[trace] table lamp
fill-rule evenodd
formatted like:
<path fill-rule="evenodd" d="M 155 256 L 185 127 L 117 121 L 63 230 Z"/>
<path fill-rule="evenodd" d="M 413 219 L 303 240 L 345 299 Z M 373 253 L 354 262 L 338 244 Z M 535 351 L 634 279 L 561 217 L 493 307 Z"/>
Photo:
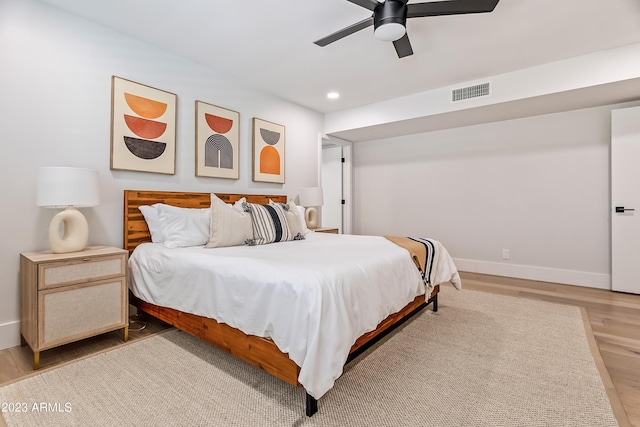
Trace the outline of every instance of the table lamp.
<path fill-rule="evenodd" d="M 75 208 L 82 207 L 93 207 L 99 204 L 98 172 L 88 169 L 68 167 L 43 167 L 38 170 L 37 187 L 37 206 L 51 208 L 65 208 L 65 210 L 55 215 L 50 224 L 49 231 L 49 240 L 52 253 L 64 253 L 80 251 L 85 248 L 88 240 L 88 222 L 82 213 Z M 63 234 L 60 236 L 60 224 L 63 224 Z"/>
<path fill-rule="evenodd" d="M 302 188 L 300 191 L 299 198 L 300 204 L 306 208 L 305 213 L 305 220 L 309 229 L 318 228 L 318 215 L 315 207 L 323 205 L 323 191 L 321 187 L 310 187 L 308 188 Z"/>

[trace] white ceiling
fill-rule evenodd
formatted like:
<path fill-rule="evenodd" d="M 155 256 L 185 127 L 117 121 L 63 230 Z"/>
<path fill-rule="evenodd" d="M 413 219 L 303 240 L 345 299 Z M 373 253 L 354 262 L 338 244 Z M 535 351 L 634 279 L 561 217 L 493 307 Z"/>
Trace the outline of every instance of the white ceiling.
<path fill-rule="evenodd" d="M 408 19 L 407 28 L 415 54 L 399 60 L 391 43 L 375 40 L 371 27 L 322 48 L 315 45 L 314 41 L 371 15 L 370 11 L 344 0 L 40 0 L 47 3 L 202 64 L 240 80 L 249 85 L 320 112 L 332 112 L 445 86 L 453 85 L 597 51 L 640 42 L 640 0 L 501 0 L 493 13 Z M 341 97 L 336 101 L 327 100 L 326 93 L 332 90 L 340 92 Z"/>

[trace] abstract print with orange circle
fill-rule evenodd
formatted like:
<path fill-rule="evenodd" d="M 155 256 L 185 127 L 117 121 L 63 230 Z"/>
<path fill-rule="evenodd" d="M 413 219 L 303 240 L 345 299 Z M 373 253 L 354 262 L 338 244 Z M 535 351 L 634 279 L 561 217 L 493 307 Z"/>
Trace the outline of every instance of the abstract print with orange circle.
<path fill-rule="evenodd" d="M 279 142 L 281 134 L 277 132 L 262 128 L 259 129 L 262 140 L 268 145 L 261 150 L 260 155 L 260 164 L 259 169 L 260 173 L 277 175 L 281 175 L 281 166 L 280 155 L 278 151 L 274 146 Z"/>
<path fill-rule="evenodd" d="M 141 159 L 150 160 L 160 157 L 165 151 L 167 144 L 160 141 L 152 141 L 163 135 L 167 128 L 167 123 L 154 120 L 160 117 L 166 112 L 167 104 L 165 103 L 124 92 L 124 97 L 129 108 L 140 117 L 123 114 L 125 122 L 129 130 L 139 138 L 128 136 L 123 136 L 124 142 L 129 151 L 135 156 Z"/>

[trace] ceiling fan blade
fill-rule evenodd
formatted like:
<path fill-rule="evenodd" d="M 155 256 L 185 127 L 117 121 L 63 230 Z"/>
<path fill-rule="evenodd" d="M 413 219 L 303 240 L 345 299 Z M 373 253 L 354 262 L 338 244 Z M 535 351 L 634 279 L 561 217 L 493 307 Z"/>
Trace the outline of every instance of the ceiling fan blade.
<path fill-rule="evenodd" d="M 365 8 L 371 11 L 373 11 L 377 5 L 381 4 L 377 1 L 375 0 L 346 0 L 348 1 L 355 4 Z"/>
<path fill-rule="evenodd" d="M 500 0 L 450 0 L 448 1 L 440 1 L 424 3 L 407 4 L 407 18 L 435 16 L 446 15 L 492 12 Z"/>
<path fill-rule="evenodd" d="M 354 33 L 358 31 L 373 25 L 373 17 L 371 17 L 352 25 L 342 29 L 330 35 L 316 41 L 314 43 L 319 46 L 323 47 L 338 40 Z"/>
<path fill-rule="evenodd" d="M 408 56 L 413 55 L 413 50 L 406 32 L 403 37 L 393 42 L 396 51 L 399 58 L 402 58 Z"/>

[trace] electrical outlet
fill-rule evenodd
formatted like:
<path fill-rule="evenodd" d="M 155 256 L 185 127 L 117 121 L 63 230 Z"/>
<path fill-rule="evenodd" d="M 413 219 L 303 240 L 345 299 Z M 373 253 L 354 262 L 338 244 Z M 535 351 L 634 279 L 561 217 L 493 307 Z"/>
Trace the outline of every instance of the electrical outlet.
<path fill-rule="evenodd" d="M 505 260 L 509 260 L 510 258 L 510 250 L 508 249 L 502 249 L 502 259 Z"/>

